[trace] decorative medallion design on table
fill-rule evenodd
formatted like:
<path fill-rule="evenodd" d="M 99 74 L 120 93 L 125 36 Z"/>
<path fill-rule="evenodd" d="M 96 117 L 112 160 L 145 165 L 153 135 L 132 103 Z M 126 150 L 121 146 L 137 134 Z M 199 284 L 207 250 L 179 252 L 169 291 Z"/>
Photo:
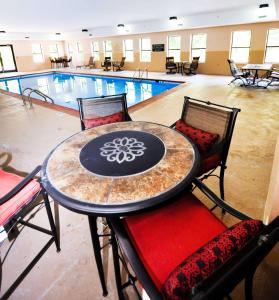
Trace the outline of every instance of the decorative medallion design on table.
<path fill-rule="evenodd" d="M 141 173 L 155 166 L 164 157 L 165 151 L 165 146 L 161 139 L 151 133 L 133 130 L 116 131 L 99 136 L 93 139 L 82 148 L 80 154 L 80 162 L 84 168 L 93 173 L 103 176 L 127 176 Z"/>
<path fill-rule="evenodd" d="M 135 160 L 137 156 L 141 156 L 144 155 L 144 150 L 146 150 L 146 147 L 145 147 L 143 142 L 138 141 L 137 139 L 133 138 L 123 137 L 125 138 L 117 138 L 110 142 L 105 143 L 103 147 L 100 148 L 101 152 L 100 151 L 101 156 L 102 156 L 106 157 L 109 162 L 113 162 L 115 161 L 120 164 L 125 161 L 130 162 Z"/>

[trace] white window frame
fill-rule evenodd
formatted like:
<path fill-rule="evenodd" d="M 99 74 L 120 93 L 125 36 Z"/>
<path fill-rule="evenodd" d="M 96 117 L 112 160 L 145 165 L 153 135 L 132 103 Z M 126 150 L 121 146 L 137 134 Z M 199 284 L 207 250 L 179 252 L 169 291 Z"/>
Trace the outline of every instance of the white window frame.
<path fill-rule="evenodd" d="M 177 61 L 175 60 L 175 62 L 179 62 L 181 61 L 181 36 L 177 35 L 171 35 L 167 37 L 167 43 L 168 47 L 167 52 L 168 55 L 166 56 L 174 56 L 169 54 L 171 53 L 168 52 L 173 51 L 179 51 L 179 60 Z M 180 41 L 180 46 L 179 50 L 178 48 L 176 49 L 172 48 L 174 49 L 170 49 L 169 41 L 171 37 L 179 37 Z M 173 58 L 175 59 L 175 57 Z"/>
<path fill-rule="evenodd" d="M 129 62 L 134 62 L 134 43 L 133 39 L 126 39 L 124 40 L 123 41 L 123 55 L 126 59 L 125 60 Z M 127 41 L 132 41 L 132 49 L 127 49 L 126 42 Z M 132 53 L 132 59 L 129 60 L 129 55 L 127 55 L 129 52 Z"/>
<path fill-rule="evenodd" d="M 70 57 L 72 57 L 74 52 L 73 45 L 70 43 L 68 43 L 68 48 L 67 46 L 68 50 L 68 53 Z"/>
<path fill-rule="evenodd" d="M 55 44 L 48 46 L 50 47 L 51 46 L 55 46 L 56 50 L 55 52 L 49 51 L 50 58 L 51 57 L 58 58 L 59 56 L 59 52 L 58 45 L 56 42 Z"/>
<path fill-rule="evenodd" d="M 112 53 L 113 55 L 112 50 L 112 44 L 111 40 L 106 40 L 103 42 L 104 50 L 104 56 L 107 57 L 111 57 L 111 61 L 112 59 Z M 107 48 L 107 43 L 110 42 L 111 44 L 111 50 L 108 51 Z"/>
<path fill-rule="evenodd" d="M 93 56 L 95 61 L 99 61 L 100 59 L 99 43 L 98 41 L 92 41 L 91 44 L 91 48 L 92 56 Z M 95 46 L 98 45 L 97 50 Z"/>
<path fill-rule="evenodd" d="M 279 56 L 277 61 L 266 61 L 266 57 L 267 49 L 270 48 L 278 48 L 278 52 L 279 50 L 279 45 L 272 45 L 270 46 L 268 45 L 269 33 L 271 30 L 278 30 L 279 32 L 279 28 L 270 28 L 270 30 L 269 28 L 267 32 L 266 45 L 265 50 L 264 63 L 273 63 L 277 64 L 279 61 Z"/>
<path fill-rule="evenodd" d="M 193 57 L 193 50 L 204 50 L 204 61 L 200 56 L 199 63 L 205 63 L 206 61 L 206 51 L 207 47 L 206 49 L 207 43 L 207 34 L 205 33 L 195 33 L 197 34 L 192 34 L 191 37 L 191 48 L 190 57 L 192 61 Z M 193 48 L 193 42 L 194 36 L 196 36 L 197 35 L 204 35 L 205 37 L 205 48 Z"/>
<path fill-rule="evenodd" d="M 231 40 L 230 55 L 230 59 L 234 60 L 237 63 L 247 63 L 249 62 L 250 54 L 251 44 L 252 34 L 252 30 L 235 30 L 237 31 L 232 31 L 231 36 Z M 240 32 L 243 31 L 250 32 L 250 36 L 249 47 L 237 46 L 232 45 L 234 44 L 234 33 L 236 32 Z M 248 54 L 248 56 L 247 61 L 243 62 L 236 61 L 232 56 L 232 50 L 235 49 L 240 49 L 238 48 L 243 49 L 249 49 Z"/>
<path fill-rule="evenodd" d="M 30 47 L 32 47 L 32 51 L 33 61 L 35 63 L 43 63 L 45 61 L 42 49 L 42 45 L 39 43 L 35 43 Z M 33 47 L 33 45 L 39 45 L 40 49 L 40 52 L 34 52 Z M 36 54 L 36 56 L 39 55 L 41 56 L 41 59 L 40 60 L 36 60 L 34 57 Z"/>
<path fill-rule="evenodd" d="M 146 38 L 146 37 L 144 38 L 140 38 L 140 61 L 143 62 L 151 62 L 152 56 L 151 58 L 152 54 L 152 51 L 151 38 Z M 144 39 L 149 40 L 150 44 L 150 49 L 143 49 L 142 46 L 142 40 Z M 143 58 L 143 54 L 144 52 L 149 53 L 149 57 L 151 57 L 147 60 L 144 60 Z"/>

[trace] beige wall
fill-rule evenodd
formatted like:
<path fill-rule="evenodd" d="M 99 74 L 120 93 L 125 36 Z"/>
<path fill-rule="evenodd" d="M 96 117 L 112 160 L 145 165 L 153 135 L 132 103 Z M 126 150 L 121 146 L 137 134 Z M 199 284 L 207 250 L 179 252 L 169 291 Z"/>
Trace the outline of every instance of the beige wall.
<path fill-rule="evenodd" d="M 91 55 L 90 44 L 93 40 L 99 41 L 100 53 L 100 60 L 104 61 L 103 44 L 103 40 L 111 40 L 113 45 L 113 60 L 120 60 L 123 55 L 122 50 L 122 43 L 123 39 L 133 39 L 134 47 L 134 62 L 129 62 L 125 63 L 125 69 L 130 70 L 147 66 L 150 71 L 165 71 L 165 59 L 167 55 L 167 35 L 181 35 L 181 60 L 189 61 L 190 55 L 190 45 L 191 35 L 197 33 L 207 33 L 206 62 L 199 65 L 198 73 L 228 75 L 229 71 L 227 60 L 230 54 L 231 36 L 232 31 L 241 30 L 252 30 L 251 44 L 249 62 L 252 63 L 263 63 L 265 52 L 266 36 L 268 28 L 279 28 L 279 22 L 269 22 L 267 23 L 261 23 L 240 25 L 205 28 L 167 32 L 112 37 L 100 38 L 95 38 L 78 41 L 83 44 L 84 52 L 84 63 L 86 63 Z M 161 43 L 165 44 L 165 52 L 152 52 L 152 61 L 148 63 L 140 62 L 139 41 L 140 37 L 147 37 L 151 38 L 151 43 Z M 65 41 L 65 50 L 69 42 L 75 49 L 77 41 L 72 40 L 70 41 Z M 76 59 L 73 60 L 74 65 L 77 63 Z M 100 67 L 100 62 L 97 62 L 97 66 Z M 73 56 L 75 57 L 75 52 Z M 80 64 L 83 62 L 78 62 Z"/>
<path fill-rule="evenodd" d="M 122 45 L 123 39 L 133 39 L 134 43 L 134 62 L 125 62 L 125 69 L 130 70 L 147 67 L 149 71 L 165 71 L 165 59 L 167 55 L 167 35 L 181 35 L 181 60 L 189 61 L 190 55 L 190 45 L 191 35 L 195 33 L 207 33 L 206 63 L 199 63 L 198 73 L 209 74 L 229 75 L 229 70 L 227 60 L 230 54 L 231 32 L 238 30 L 252 30 L 252 34 L 249 63 L 263 63 L 265 52 L 266 36 L 268 28 L 279 28 L 279 22 L 268 22 L 262 23 L 226 26 L 175 31 L 134 35 L 106 37 L 107 38 L 96 38 L 80 40 L 69 40 L 61 42 L 49 41 L 5 41 L 6 44 L 13 44 L 17 63 L 19 71 L 26 71 L 41 70 L 50 67 L 49 56 L 49 45 L 56 43 L 58 44 L 61 56 L 65 54 L 69 55 L 68 50 L 68 44 L 72 44 L 73 52 L 71 55 L 73 58 L 73 66 L 87 64 L 91 55 L 91 42 L 94 40 L 99 41 L 100 55 L 100 61 L 96 63 L 98 68 L 104 59 L 103 46 L 103 40 L 111 40 L 113 47 L 113 60 L 120 60 L 123 55 L 122 50 Z M 150 37 L 152 44 L 159 43 L 165 44 L 165 52 L 152 52 L 152 61 L 147 63 L 140 62 L 139 39 L 143 37 Z M 34 63 L 32 57 L 31 44 L 40 42 L 43 48 L 45 59 L 44 63 Z M 82 55 L 78 55 L 77 42 L 81 43 L 83 50 Z"/>
<path fill-rule="evenodd" d="M 50 68 L 49 51 L 49 46 L 56 44 L 58 45 L 58 51 L 60 56 L 64 56 L 64 43 L 61 41 L 52 41 L 30 40 L 25 40 L 23 41 L 0 41 L 0 44 L 12 44 L 14 52 L 17 65 L 18 71 L 36 71 L 45 69 Z M 32 53 L 32 43 L 36 44 L 40 43 L 41 45 L 44 58 L 43 62 L 39 63 L 34 63 Z"/>

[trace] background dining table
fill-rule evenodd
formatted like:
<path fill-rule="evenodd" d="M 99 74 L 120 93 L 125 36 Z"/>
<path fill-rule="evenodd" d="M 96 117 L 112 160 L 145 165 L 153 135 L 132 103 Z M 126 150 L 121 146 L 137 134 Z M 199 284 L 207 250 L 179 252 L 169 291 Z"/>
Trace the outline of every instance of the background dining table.
<path fill-rule="evenodd" d="M 271 71 L 272 69 L 272 64 L 248 64 L 242 67 L 243 71 L 244 70 L 256 71 L 255 72 L 253 76 L 253 80 L 252 83 L 254 86 L 257 78 L 258 80 L 258 72 L 261 71 Z"/>

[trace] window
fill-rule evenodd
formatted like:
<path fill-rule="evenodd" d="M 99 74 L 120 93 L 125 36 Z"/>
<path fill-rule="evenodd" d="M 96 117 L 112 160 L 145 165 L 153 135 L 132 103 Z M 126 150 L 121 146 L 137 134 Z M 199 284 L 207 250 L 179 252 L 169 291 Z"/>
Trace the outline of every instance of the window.
<path fill-rule="evenodd" d="M 71 58 L 73 56 L 73 52 L 74 52 L 72 45 L 72 44 L 69 43 L 68 46 L 68 54 Z"/>
<path fill-rule="evenodd" d="M 112 60 L 112 42 L 110 40 L 106 40 L 105 42 L 104 40 L 104 51 L 105 57 L 111 57 Z"/>
<path fill-rule="evenodd" d="M 44 61 L 44 57 L 43 56 L 41 44 L 32 44 L 32 49 L 33 61 L 36 63 L 40 63 Z"/>
<path fill-rule="evenodd" d="M 124 40 L 123 43 L 123 54 L 126 58 L 126 61 L 134 61 L 133 43 L 133 40 L 131 39 L 127 39 L 129 40 Z"/>
<path fill-rule="evenodd" d="M 205 34 L 194 34 L 192 35 L 191 48 L 191 59 L 193 59 L 193 57 L 200 57 L 199 62 L 203 63 L 206 59 L 206 43 L 207 35 Z"/>
<path fill-rule="evenodd" d="M 53 44 L 55 45 L 50 45 L 49 48 L 49 53 L 50 57 L 52 57 L 57 58 L 59 55 L 58 51 L 58 47 L 57 44 Z"/>
<path fill-rule="evenodd" d="M 269 29 L 268 32 L 266 48 L 265 59 L 265 63 L 278 63 L 279 61 L 279 29 Z"/>
<path fill-rule="evenodd" d="M 140 40 L 140 61 L 143 62 L 151 62 L 151 39 L 149 38 L 143 38 L 141 39 Z"/>
<path fill-rule="evenodd" d="M 238 63 L 247 63 L 249 60 L 249 55 L 251 36 L 251 32 L 252 31 L 249 30 L 245 31 L 236 31 L 232 32 L 231 52 L 230 57 L 233 60 Z"/>
<path fill-rule="evenodd" d="M 77 42 L 77 50 L 78 54 L 77 57 L 79 62 L 83 62 L 84 60 L 83 45 L 79 42 Z"/>
<path fill-rule="evenodd" d="M 99 43 L 97 41 L 93 41 L 91 45 L 92 45 L 92 55 L 94 58 L 94 60 L 98 61 L 100 60 L 99 47 Z"/>
<path fill-rule="evenodd" d="M 180 60 L 180 51 L 181 37 L 179 36 L 169 36 L 168 39 L 168 56 L 173 57 L 175 62 L 179 62 Z"/>

